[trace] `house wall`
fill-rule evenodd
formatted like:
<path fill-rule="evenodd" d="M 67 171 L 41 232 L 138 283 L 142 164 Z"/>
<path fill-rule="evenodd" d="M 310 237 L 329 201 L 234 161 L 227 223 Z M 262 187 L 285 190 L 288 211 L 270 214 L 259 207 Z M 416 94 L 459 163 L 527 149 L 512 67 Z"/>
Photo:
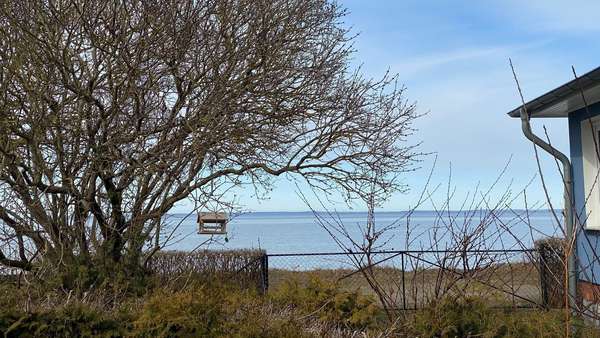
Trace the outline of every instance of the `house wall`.
<path fill-rule="evenodd" d="M 596 284 L 600 284 L 600 231 L 596 230 L 586 230 L 582 225 L 586 222 L 585 193 L 584 182 L 582 149 L 581 122 L 588 118 L 600 115 L 600 102 L 590 106 L 590 115 L 584 109 L 573 112 L 569 115 L 569 128 L 570 154 L 573 172 L 573 191 L 576 211 L 575 216 L 575 222 L 578 226 L 577 243 L 577 248 L 579 279 Z M 591 248 L 597 248 L 593 251 Z"/>

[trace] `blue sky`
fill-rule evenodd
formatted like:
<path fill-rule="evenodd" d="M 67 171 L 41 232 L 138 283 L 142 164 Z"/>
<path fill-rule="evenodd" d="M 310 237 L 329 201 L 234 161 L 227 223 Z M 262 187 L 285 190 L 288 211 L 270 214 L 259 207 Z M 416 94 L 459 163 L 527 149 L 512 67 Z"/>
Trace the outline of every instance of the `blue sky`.
<path fill-rule="evenodd" d="M 527 101 L 572 79 L 570 66 L 574 65 L 580 74 L 599 66 L 600 45 L 597 41 L 600 28 L 597 16 L 600 11 L 600 1 L 510 1 L 382 1 L 348 0 L 339 2 L 350 10 L 344 22 L 357 34 L 355 64 L 362 64 L 367 76 L 381 77 L 387 69 L 399 74 L 400 81 L 407 87 L 406 99 L 417 102 L 419 112 L 428 114 L 418 121 L 414 142 L 422 142 L 421 151 L 437 153 L 437 165 L 431 186 L 447 183 L 450 164 L 452 168 L 452 186 L 456 187 L 458 198 L 473 190 L 478 182 L 485 188 L 493 182 L 510 158 L 509 168 L 495 193 L 497 198 L 509 185 L 513 193 L 517 195 L 534 176 L 537 170 L 532 147 L 521 134 L 519 121 L 505 116 L 507 112 L 520 104 L 508 62 L 509 57 L 513 58 Z M 308 209 L 295 192 L 296 186 L 280 178 L 266 200 L 258 201 L 250 191 L 240 191 L 238 197 L 246 209 L 257 211 L 295 211 Z M 421 163 L 423 169 L 405 176 L 404 181 L 412 188 L 408 194 L 396 194 L 383 206 L 383 210 L 404 210 L 415 203 L 426 179 L 433 159 L 432 154 Z M 546 127 L 554 144 L 568 154 L 567 125 L 564 119 L 541 119 L 534 121 L 534 130 L 543 134 L 542 126 Z M 544 155 L 543 164 L 553 202 L 560 204 L 562 196 L 561 184 L 554 162 Z M 545 200 L 538 177 L 527 189 L 528 203 Z M 349 209 L 342 202 L 331 207 L 340 210 Z M 522 199 L 518 199 L 513 207 L 522 207 Z M 363 205 L 354 205 L 354 210 L 365 210 Z M 430 205 L 424 205 L 421 209 L 430 209 Z"/>

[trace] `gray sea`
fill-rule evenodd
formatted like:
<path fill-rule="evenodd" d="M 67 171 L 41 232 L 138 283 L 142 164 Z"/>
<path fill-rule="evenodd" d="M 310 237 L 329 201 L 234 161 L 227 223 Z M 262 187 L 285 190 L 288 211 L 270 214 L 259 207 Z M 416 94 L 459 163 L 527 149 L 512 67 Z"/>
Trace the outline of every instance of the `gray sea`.
<path fill-rule="evenodd" d="M 342 224 L 348 231 L 348 236 L 357 242 L 361 242 L 368 216 L 367 212 L 343 212 L 334 214 L 306 212 L 253 212 L 234 216 L 229 223 L 227 236 L 215 236 L 216 241 L 201 246 L 209 237 L 198 234 L 195 215 L 175 214 L 168 215 L 165 220 L 166 228 L 173 235 L 164 249 L 169 250 L 193 250 L 198 248 L 223 249 L 259 248 L 271 253 L 339 252 L 341 248 L 324 228 L 323 224 Z M 381 229 L 392 224 L 391 229 L 382 235 L 379 241 L 382 250 L 414 250 L 431 248 L 433 242 L 437 249 L 443 249 L 460 239 L 461 234 L 467 233 L 485 243 L 486 249 L 516 249 L 532 246 L 534 240 L 548 236 L 561 236 L 554 214 L 546 210 L 538 210 L 527 213 L 523 211 L 506 211 L 498 214 L 485 211 L 465 212 L 414 211 L 407 219 L 408 212 L 375 212 L 375 229 Z M 350 243 L 347 236 L 336 235 L 347 245 Z M 163 238 L 168 237 L 165 231 Z"/>

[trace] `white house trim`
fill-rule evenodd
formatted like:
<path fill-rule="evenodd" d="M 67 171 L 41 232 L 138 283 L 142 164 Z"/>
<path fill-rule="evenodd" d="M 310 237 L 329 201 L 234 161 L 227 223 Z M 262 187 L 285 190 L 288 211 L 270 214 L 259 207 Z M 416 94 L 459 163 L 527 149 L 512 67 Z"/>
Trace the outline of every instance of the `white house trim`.
<path fill-rule="evenodd" d="M 587 119 L 581 122 L 582 157 L 583 163 L 583 176 L 585 197 L 587 198 L 587 202 L 585 206 L 587 217 L 585 224 L 585 228 L 591 230 L 600 230 L 600 162 L 598 154 L 598 149 L 596 149 L 596 143 L 600 148 L 600 115 L 591 119 Z"/>

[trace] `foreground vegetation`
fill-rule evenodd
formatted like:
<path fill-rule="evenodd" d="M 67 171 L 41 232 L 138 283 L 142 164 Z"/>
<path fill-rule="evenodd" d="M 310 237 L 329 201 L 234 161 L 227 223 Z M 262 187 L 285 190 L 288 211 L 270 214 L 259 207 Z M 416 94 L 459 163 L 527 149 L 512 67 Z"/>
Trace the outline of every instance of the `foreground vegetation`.
<path fill-rule="evenodd" d="M 195 336 L 218 337 L 350 337 L 354 336 L 381 337 L 563 337 L 565 324 L 563 311 L 521 310 L 504 310 L 492 309 L 478 299 L 446 299 L 415 312 L 404 314 L 398 322 L 389 323 L 374 298 L 340 288 L 315 278 L 303 285 L 290 281 L 282 283 L 267 295 L 261 295 L 255 291 L 236 287 L 196 281 L 185 283 L 155 284 L 143 294 L 122 293 L 119 289 L 112 288 L 81 294 L 23 288 L 12 284 L 2 284 L 0 328 L 6 337 L 39 336 L 70 337 L 74 336 L 129 337 L 186 337 Z M 582 337 L 600 336 L 599 332 L 581 326 L 576 335 Z"/>

